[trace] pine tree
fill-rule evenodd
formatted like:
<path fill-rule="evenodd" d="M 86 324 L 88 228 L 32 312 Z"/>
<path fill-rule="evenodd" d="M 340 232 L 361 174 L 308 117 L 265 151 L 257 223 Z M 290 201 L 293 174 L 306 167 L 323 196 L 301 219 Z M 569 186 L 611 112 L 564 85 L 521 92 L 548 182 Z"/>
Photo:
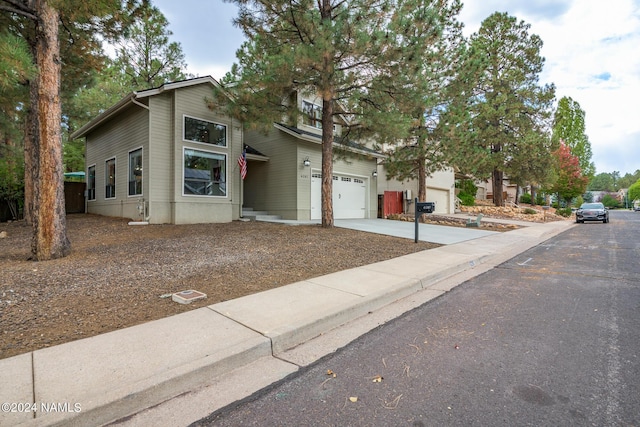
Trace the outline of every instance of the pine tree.
<path fill-rule="evenodd" d="M 539 145 L 545 141 L 544 134 L 547 130 L 555 88 L 551 85 L 538 86 L 538 77 L 542 70 L 544 60 L 540 55 L 542 40 L 536 35 L 528 35 L 529 25 L 505 13 L 496 13 L 484 20 L 478 33 L 473 34 L 461 68 L 452 89 L 464 96 L 454 98 L 455 102 L 449 105 L 443 119 L 445 145 L 449 156 L 460 171 L 480 179 L 492 178 L 494 204 L 501 207 L 504 203 L 502 190 L 504 174 L 524 178 L 523 162 L 543 162 L 538 168 L 543 167 L 544 155 L 528 156 L 528 152 L 541 153 Z"/>
<path fill-rule="evenodd" d="M 399 141 L 387 152 L 388 158 L 384 161 L 388 179 L 394 178 L 400 181 L 417 179 L 418 183 L 418 198 L 422 201 L 426 200 L 426 178 L 434 172 L 445 169 L 449 164 L 440 144 L 439 126 L 440 112 L 451 102 L 449 98 L 454 92 L 448 90 L 448 86 L 454 79 L 458 61 L 464 44 L 462 33 L 462 25 L 456 18 L 462 6 L 459 0 L 455 0 L 449 3 L 443 1 L 438 9 L 439 13 L 431 24 L 439 29 L 423 48 L 421 70 L 410 77 L 415 81 L 406 81 L 403 85 L 408 88 L 401 100 L 401 108 L 409 113 L 413 119 L 409 137 L 403 141 Z"/>
<path fill-rule="evenodd" d="M 0 0 L 0 9 L 3 13 L 3 19 L 18 23 L 17 27 L 21 29 L 19 34 L 27 42 L 36 72 L 35 77 L 28 82 L 29 96 L 24 142 L 25 162 L 25 215 L 33 227 L 32 258 L 39 261 L 64 257 L 70 253 L 71 245 L 67 236 L 64 199 L 61 126 L 62 116 L 61 88 L 63 84 L 61 68 L 64 61 L 61 52 L 61 27 L 65 37 L 81 29 L 87 32 L 100 27 L 106 37 L 113 31 L 117 33 L 128 14 L 123 13 L 123 5 L 118 1 L 107 0 L 88 2 L 77 2 L 69 0 Z M 133 10 L 134 0 L 127 0 L 126 5 Z"/>
<path fill-rule="evenodd" d="M 412 117 L 400 107 L 406 88 L 400 84 L 421 71 L 424 48 L 437 35 L 440 0 L 357 0 L 348 2 L 336 0 L 304 0 L 296 2 L 285 1 L 233 0 L 239 7 L 239 15 L 235 22 L 249 39 L 238 52 L 238 62 L 222 82 L 233 94 L 235 103 L 229 107 L 231 114 L 256 127 L 264 127 L 287 116 L 294 120 L 302 113 L 294 103 L 288 102 L 292 93 L 312 91 L 322 98 L 322 226 L 333 227 L 332 187 L 334 116 L 340 114 L 351 120 L 342 138 L 360 140 L 373 137 L 381 144 L 407 136 Z"/>

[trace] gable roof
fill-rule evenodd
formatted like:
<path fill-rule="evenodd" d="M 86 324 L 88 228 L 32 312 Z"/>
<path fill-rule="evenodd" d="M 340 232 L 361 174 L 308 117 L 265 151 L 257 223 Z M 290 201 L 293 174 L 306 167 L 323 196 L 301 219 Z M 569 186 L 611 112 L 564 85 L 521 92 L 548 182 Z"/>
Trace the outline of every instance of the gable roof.
<path fill-rule="evenodd" d="M 205 76 L 196 78 L 167 83 L 155 88 L 132 92 L 123 98 L 118 102 L 106 110 L 84 125 L 79 129 L 71 134 L 71 139 L 75 139 L 84 137 L 90 132 L 103 123 L 126 108 L 133 104 L 148 109 L 147 105 L 143 104 L 140 100 L 149 97 L 158 95 L 168 91 L 179 89 L 202 84 L 208 83 L 215 87 L 221 88 L 220 84 L 211 76 Z"/>

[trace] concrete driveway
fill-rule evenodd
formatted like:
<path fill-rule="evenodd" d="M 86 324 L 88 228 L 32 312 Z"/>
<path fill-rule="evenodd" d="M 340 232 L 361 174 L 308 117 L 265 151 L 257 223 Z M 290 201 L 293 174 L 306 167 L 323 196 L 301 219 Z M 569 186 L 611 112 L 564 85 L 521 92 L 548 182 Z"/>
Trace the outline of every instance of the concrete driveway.
<path fill-rule="evenodd" d="M 415 223 L 411 222 L 382 219 L 339 219 L 335 220 L 335 226 L 339 227 L 380 234 L 410 239 L 415 239 Z M 481 230 L 474 228 L 453 227 L 419 223 L 419 240 L 427 242 L 448 245 L 483 237 L 497 233 L 498 232 Z"/>

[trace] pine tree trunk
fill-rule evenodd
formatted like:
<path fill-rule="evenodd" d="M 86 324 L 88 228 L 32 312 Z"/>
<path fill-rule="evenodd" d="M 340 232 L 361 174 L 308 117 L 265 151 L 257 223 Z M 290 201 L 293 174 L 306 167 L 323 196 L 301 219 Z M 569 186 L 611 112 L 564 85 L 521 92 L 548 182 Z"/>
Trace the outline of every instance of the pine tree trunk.
<path fill-rule="evenodd" d="M 334 226 L 334 219 L 332 197 L 333 175 L 333 142 L 334 138 L 333 125 L 333 102 L 334 94 L 330 79 L 333 73 L 333 58 L 329 50 L 323 53 L 323 70 L 321 79 L 322 111 L 322 179 L 321 198 L 322 220 L 322 227 L 329 228 Z M 322 22 L 330 24 L 332 18 L 331 13 L 332 9 L 330 0 L 322 0 L 321 11 Z"/>
<path fill-rule="evenodd" d="M 60 258 L 70 254 L 70 242 L 67 238 L 62 159 L 60 81 L 61 62 L 59 51 L 58 28 L 59 19 L 58 12 L 44 0 L 36 1 L 36 13 L 39 18 L 36 28 L 36 63 L 38 67 L 37 88 L 37 102 L 34 107 L 37 117 L 37 132 L 32 142 L 33 166 L 36 174 L 33 184 L 33 233 L 32 248 L 33 258 L 38 261 Z"/>
<path fill-rule="evenodd" d="M 502 207 L 504 205 L 503 194 L 503 172 L 496 169 L 495 168 L 492 174 L 493 198 L 494 206 L 498 207 Z"/>
<path fill-rule="evenodd" d="M 322 198 L 321 202 L 322 206 L 322 227 L 328 228 L 334 226 L 334 219 L 332 197 L 333 175 L 333 122 L 332 118 L 333 108 L 332 98 L 330 96 L 329 99 L 323 99 L 322 122 L 322 185 L 321 194 Z"/>

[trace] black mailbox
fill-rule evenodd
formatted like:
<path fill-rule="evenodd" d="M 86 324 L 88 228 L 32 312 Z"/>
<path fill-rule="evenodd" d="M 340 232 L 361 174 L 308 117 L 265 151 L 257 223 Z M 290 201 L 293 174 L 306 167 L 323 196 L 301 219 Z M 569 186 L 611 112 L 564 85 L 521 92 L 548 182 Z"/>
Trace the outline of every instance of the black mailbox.
<path fill-rule="evenodd" d="M 416 203 L 416 212 L 419 213 L 433 213 L 435 209 L 435 203 L 431 202 L 425 202 L 421 203 Z"/>

